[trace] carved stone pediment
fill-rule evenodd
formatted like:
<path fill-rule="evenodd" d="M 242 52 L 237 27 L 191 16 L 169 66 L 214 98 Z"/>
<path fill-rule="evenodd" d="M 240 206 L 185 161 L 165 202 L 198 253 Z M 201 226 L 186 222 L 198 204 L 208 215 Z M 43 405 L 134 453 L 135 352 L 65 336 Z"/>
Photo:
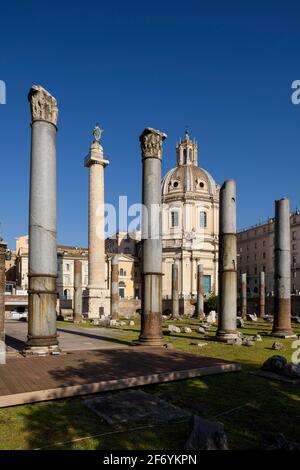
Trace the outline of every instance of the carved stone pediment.
<path fill-rule="evenodd" d="M 28 95 L 28 100 L 30 103 L 32 119 L 32 122 L 39 120 L 43 120 L 51 123 L 57 126 L 58 111 L 57 102 L 55 98 L 46 90 L 42 87 L 38 85 L 33 85 Z"/>
<path fill-rule="evenodd" d="M 151 128 L 146 128 L 143 132 L 140 137 L 141 146 L 142 154 L 142 158 L 155 158 L 162 159 L 162 144 L 164 140 L 167 136 L 166 134 L 158 130 Z"/>

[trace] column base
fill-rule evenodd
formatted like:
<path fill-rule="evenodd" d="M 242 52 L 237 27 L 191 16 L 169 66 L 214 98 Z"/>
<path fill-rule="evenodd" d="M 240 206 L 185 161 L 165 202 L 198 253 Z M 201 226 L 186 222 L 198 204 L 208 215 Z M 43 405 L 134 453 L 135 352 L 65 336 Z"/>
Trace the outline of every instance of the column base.
<path fill-rule="evenodd" d="M 141 338 L 141 337 L 137 340 L 139 341 L 134 342 L 134 345 L 139 346 L 150 346 L 155 347 L 153 346 L 160 347 L 160 346 L 162 347 L 164 343 L 164 339 L 163 337 L 153 338 Z"/>
<path fill-rule="evenodd" d="M 180 320 L 181 319 L 180 315 L 172 315 L 171 313 L 170 320 Z"/>
<path fill-rule="evenodd" d="M 297 335 L 291 330 L 273 330 L 270 335 L 272 337 L 280 338 L 285 339 L 290 339 L 288 338 L 294 339 L 292 338 L 297 338 Z"/>
<path fill-rule="evenodd" d="M 238 335 L 238 333 L 236 332 L 230 332 L 218 331 L 215 337 L 215 340 L 221 342 L 228 343 L 232 343 L 237 339 Z"/>
<path fill-rule="evenodd" d="M 56 355 L 61 354 L 61 351 L 58 345 L 54 345 L 50 346 L 28 346 L 23 350 L 22 354 L 26 357 L 37 356 Z"/>
<path fill-rule="evenodd" d="M 80 318 L 79 316 L 75 318 L 73 318 L 73 323 L 77 323 L 75 324 L 82 322 L 83 319 L 81 315 L 80 314 Z"/>

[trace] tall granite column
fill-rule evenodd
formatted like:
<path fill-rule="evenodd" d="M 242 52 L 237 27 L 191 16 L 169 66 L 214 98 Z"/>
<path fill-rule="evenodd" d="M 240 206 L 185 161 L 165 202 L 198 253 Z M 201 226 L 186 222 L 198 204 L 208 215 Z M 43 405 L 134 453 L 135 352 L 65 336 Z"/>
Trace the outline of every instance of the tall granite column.
<path fill-rule="evenodd" d="M 265 273 L 263 270 L 261 273 L 260 271 L 260 275 L 259 294 L 259 317 L 262 318 L 265 316 Z"/>
<path fill-rule="evenodd" d="M 178 283 L 179 279 L 178 278 L 178 265 L 176 261 L 172 265 L 172 315 L 172 319 L 178 319 L 180 318 L 179 311 L 179 300 Z"/>
<path fill-rule="evenodd" d="M 114 255 L 112 258 L 111 263 L 111 318 L 114 320 L 118 319 L 119 315 L 119 292 L 118 271 L 118 265 L 119 259 L 118 255 Z"/>
<path fill-rule="evenodd" d="M 246 320 L 247 318 L 247 273 L 242 273 L 241 280 L 241 315 L 242 319 Z"/>
<path fill-rule="evenodd" d="M 101 313 L 109 316 L 110 310 L 110 306 L 109 293 L 105 279 L 105 251 L 104 228 L 104 169 L 110 162 L 104 158 L 103 148 L 100 141 L 102 131 L 97 125 L 93 132 L 94 139 L 88 155 L 84 161 L 84 166 L 89 168 L 89 200 L 88 223 L 88 261 L 89 265 L 88 278 L 88 284 L 84 299 L 84 311 L 91 318 L 98 318 Z"/>
<path fill-rule="evenodd" d="M 230 179 L 223 184 L 220 191 L 219 231 L 219 307 L 218 324 L 217 339 L 226 342 L 235 340 L 237 337 L 237 328 L 236 324 L 237 312 L 237 251 L 236 228 L 236 186 L 235 181 Z"/>
<path fill-rule="evenodd" d="M 197 268 L 197 300 L 195 317 L 201 321 L 204 317 L 204 287 L 203 283 L 204 279 L 203 265 L 198 263 Z"/>
<path fill-rule="evenodd" d="M 4 241 L 0 239 L 0 341 L 5 341 L 5 261 L 7 246 L 5 242 Z M 0 355 L 1 353 L 3 348 L 0 347 Z M 1 364 L 1 359 L 0 362 Z"/>
<path fill-rule="evenodd" d="M 274 251 L 274 319 L 272 335 L 280 337 L 293 337 L 294 335 L 291 326 L 291 284 L 290 245 L 290 205 L 288 197 L 275 201 L 275 228 Z"/>
<path fill-rule="evenodd" d="M 55 98 L 40 86 L 33 86 L 30 91 L 28 97 L 31 107 L 32 122 L 31 127 L 31 154 L 30 177 L 29 228 L 29 258 L 28 275 L 29 279 L 28 302 L 29 313 L 28 320 L 28 339 L 25 355 L 57 353 L 59 351 L 56 326 L 57 276 L 57 246 L 56 223 L 56 140 L 58 108 Z"/>
<path fill-rule="evenodd" d="M 76 322 L 80 322 L 82 319 L 82 263 L 79 259 L 75 259 L 74 262 L 74 288 L 73 311 L 73 321 Z"/>
<path fill-rule="evenodd" d="M 163 341 L 162 328 L 162 253 L 161 230 L 161 178 L 162 144 L 167 135 L 159 131 L 151 128 L 146 128 L 140 136 L 143 169 L 142 188 L 142 201 L 143 205 L 142 224 L 142 305 L 140 343 L 147 345 L 161 345 Z"/>

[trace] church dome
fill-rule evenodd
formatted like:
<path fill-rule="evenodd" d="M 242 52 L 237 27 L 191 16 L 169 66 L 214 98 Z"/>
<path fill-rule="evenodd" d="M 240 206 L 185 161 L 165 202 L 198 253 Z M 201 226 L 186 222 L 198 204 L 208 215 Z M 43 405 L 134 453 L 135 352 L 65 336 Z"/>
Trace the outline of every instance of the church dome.
<path fill-rule="evenodd" d="M 184 141 L 180 141 L 176 148 L 177 154 L 177 166 L 174 168 L 168 171 L 162 181 L 161 187 L 162 195 L 163 197 L 172 196 L 181 196 L 182 194 L 191 193 L 200 197 L 218 198 L 219 192 L 219 186 L 207 171 L 197 165 L 198 159 L 198 149 L 196 141 L 189 138 L 188 132 L 186 132 Z"/>

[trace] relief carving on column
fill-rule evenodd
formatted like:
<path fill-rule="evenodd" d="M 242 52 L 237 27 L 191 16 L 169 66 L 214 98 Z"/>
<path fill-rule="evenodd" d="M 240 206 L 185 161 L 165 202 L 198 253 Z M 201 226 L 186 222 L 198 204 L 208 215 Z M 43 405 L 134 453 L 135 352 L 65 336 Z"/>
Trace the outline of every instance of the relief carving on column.
<path fill-rule="evenodd" d="M 28 95 L 28 100 L 30 103 L 32 119 L 32 122 L 39 120 L 43 120 L 51 123 L 57 126 L 58 111 L 57 102 L 55 98 L 46 90 L 42 87 L 38 85 L 33 85 Z"/>
<path fill-rule="evenodd" d="M 142 154 L 142 158 L 157 158 L 162 159 L 162 144 L 164 140 L 167 136 L 166 134 L 157 130 L 150 128 L 146 128 L 141 135 L 140 138 Z"/>

